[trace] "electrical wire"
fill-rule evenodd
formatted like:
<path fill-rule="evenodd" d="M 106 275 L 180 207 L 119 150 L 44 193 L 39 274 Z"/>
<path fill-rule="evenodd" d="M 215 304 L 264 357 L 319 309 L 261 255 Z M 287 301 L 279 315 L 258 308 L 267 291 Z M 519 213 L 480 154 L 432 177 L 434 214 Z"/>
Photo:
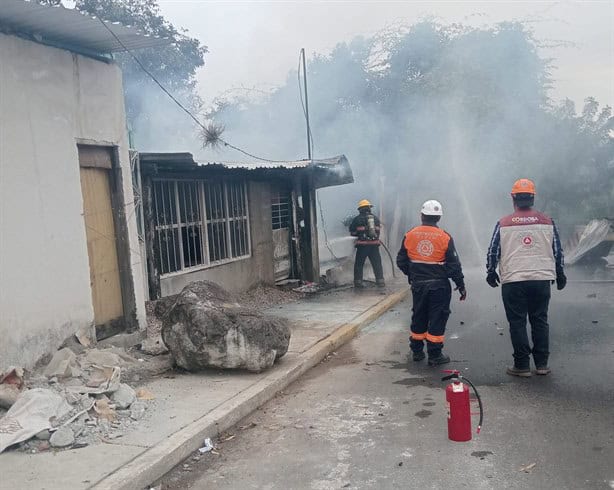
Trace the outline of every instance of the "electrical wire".
<path fill-rule="evenodd" d="M 159 87 L 175 104 L 179 107 L 201 128 L 207 132 L 207 127 L 200 122 L 197 117 L 178 100 L 143 64 L 137 56 L 129 49 L 125 45 L 121 40 L 99 16 L 98 19 L 104 27 L 115 39 L 122 47 L 134 60 L 137 64 Z M 219 137 L 218 140 L 226 146 L 254 159 L 261 161 L 275 163 L 286 163 L 282 160 L 273 160 L 257 156 L 230 143 Z"/>
<path fill-rule="evenodd" d="M 310 149 L 313 159 L 314 149 L 314 141 L 307 115 L 307 110 L 303 96 L 303 90 L 301 82 L 301 72 L 302 50 L 299 53 L 297 73 L 298 87 L 300 100 L 306 122 L 308 132 L 310 139 Z M 316 193 L 317 204 L 319 208 L 321 222 L 325 245 L 334 260 L 338 261 L 339 259 L 334 252 L 329 242 L 323 210 L 320 198 L 316 188 L 315 195 Z M 307 68 L 303 66 L 303 71 Z"/>

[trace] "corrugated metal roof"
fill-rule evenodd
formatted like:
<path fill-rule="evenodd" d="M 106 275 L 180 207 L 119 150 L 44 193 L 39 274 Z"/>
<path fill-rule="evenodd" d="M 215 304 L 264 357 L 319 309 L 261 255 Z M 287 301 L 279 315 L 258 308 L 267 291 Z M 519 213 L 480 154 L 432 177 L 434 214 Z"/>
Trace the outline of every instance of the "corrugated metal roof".
<path fill-rule="evenodd" d="M 312 165 L 314 161 L 310 160 L 300 160 L 298 161 L 264 161 L 242 162 L 228 162 L 222 161 L 218 162 L 206 161 L 196 161 L 196 164 L 201 167 L 212 166 L 221 166 L 225 168 L 232 169 L 258 170 L 265 169 L 291 169 L 306 168 Z"/>
<path fill-rule="evenodd" d="M 263 174 L 270 175 L 270 171 L 287 171 L 305 169 L 313 173 L 316 188 L 345 184 L 353 182 L 353 174 L 348 160 L 344 155 L 323 159 L 288 161 L 215 162 L 211 161 L 195 161 L 191 153 L 185 152 L 181 153 L 139 153 L 142 165 L 154 165 L 162 169 L 177 171 L 199 168 L 205 171 L 209 169 L 213 170 L 218 169 L 240 171 L 259 171 Z"/>
<path fill-rule="evenodd" d="M 124 51 L 123 47 L 101 23 L 99 19 L 74 9 L 69 9 L 62 6 L 40 5 L 34 1 L 24 0 L 0 0 L 0 26 L 18 34 L 30 34 L 37 40 L 69 49 L 72 47 L 95 53 L 111 53 Z M 135 28 L 105 21 L 106 25 L 121 41 L 129 50 L 165 45 L 171 43 L 169 39 L 145 35 Z"/>

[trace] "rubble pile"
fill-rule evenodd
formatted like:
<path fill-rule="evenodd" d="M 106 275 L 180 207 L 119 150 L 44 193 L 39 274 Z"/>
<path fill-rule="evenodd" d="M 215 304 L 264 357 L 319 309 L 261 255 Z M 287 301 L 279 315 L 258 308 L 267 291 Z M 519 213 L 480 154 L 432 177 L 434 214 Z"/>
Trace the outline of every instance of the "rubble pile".
<path fill-rule="evenodd" d="M 153 402 L 154 394 L 143 388 L 135 389 L 122 381 L 122 375 L 137 367 L 143 359 L 136 359 L 120 348 L 98 349 L 84 349 L 77 355 L 71 348 L 65 347 L 56 352 L 42 371 L 33 373 L 26 378 L 23 369 L 13 367 L 0 376 L 0 408 L 9 410 L 0 418 L 0 452 L 10 447 L 32 453 L 56 449 L 74 449 L 120 438 L 143 418 Z"/>

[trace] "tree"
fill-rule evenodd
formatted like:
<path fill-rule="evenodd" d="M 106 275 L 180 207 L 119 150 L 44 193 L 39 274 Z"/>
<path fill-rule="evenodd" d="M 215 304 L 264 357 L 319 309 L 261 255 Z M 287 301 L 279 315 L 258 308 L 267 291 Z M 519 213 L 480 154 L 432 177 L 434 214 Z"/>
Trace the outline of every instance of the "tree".
<path fill-rule="evenodd" d="M 134 53 L 145 67 L 152 74 L 176 97 L 192 111 L 199 112 L 202 104 L 196 90 L 196 70 L 204 65 L 204 57 L 207 52 L 207 47 L 202 45 L 199 40 L 188 36 L 186 31 L 175 27 L 162 16 L 156 0 L 76 0 L 76 8 L 107 21 L 117 22 L 135 27 L 145 34 L 170 39 L 169 44 L 163 47 L 139 50 Z M 141 68 L 128 53 L 116 54 L 116 59 L 122 68 L 128 120 L 138 143 L 148 145 L 157 145 L 159 150 L 161 141 L 166 145 L 178 144 L 196 131 L 192 122 L 168 98 Z M 163 134 L 165 138 L 161 140 L 158 136 Z"/>
<path fill-rule="evenodd" d="M 356 184 L 321 193 L 328 223 L 338 222 L 337 233 L 344 233 L 341 223 L 357 199 L 368 196 L 376 202 L 391 235 L 391 245 L 395 245 L 401 230 L 416 221 L 420 202 L 438 197 L 446 208 L 446 226 L 469 248 L 476 250 L 475 261 L 481 263 L 494 221 L 510 209 L 509 190 L 514 179 L 524 176 L 536 179 L 539 191 L 538 205 L 560 218 L 579 220 L 609 212 L 605 203 L 613 201 L 606 182 L 612 182 L 612 119 L 609 108 L 599 111 L 597 102 L 590 99 L 581 116 L 572 111 L 565 116 L 547 95 L 552 82 L 550 61 L 541 57 L 533 33 L 520 23 L 503 23 L 487 28 L 447 25 L 428 20 L 408 27 L 398 26 L 370 38 L 358 38 L 338 45 L 329 55 L 314 55 L 308 67 L 311 129 L 314 136 L 316 156 L 346 153 L 352 163 Z M 304 120 L 298 97 L 298 84 L 295 70 L 283 86 L 259 103 L 225 104 L 213 116 L 227 127 L 227 139 L 271 158 L 304 158 Z M 340 197 L 347 200 L 347 209 L 338 206 Z"/>

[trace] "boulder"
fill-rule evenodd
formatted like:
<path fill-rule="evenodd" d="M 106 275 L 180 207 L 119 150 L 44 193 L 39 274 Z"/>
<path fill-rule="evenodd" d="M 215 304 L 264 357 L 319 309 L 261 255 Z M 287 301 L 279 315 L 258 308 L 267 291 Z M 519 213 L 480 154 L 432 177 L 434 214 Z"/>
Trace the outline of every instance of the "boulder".
<path fill-rule="evenodd" d="M 216 284 L 208 281 L 198 281 L 186 286 L 177 297 L 174 304 L 165 317 L 162 329 L 162 339 L 174 358 L 177 365 L 184 369 L 191 371 L 207 368 L 242 369 L 259 372 L 272 366 L 275 360 L 280 358 L 287 352 L 290 339 L 290 329 L 283 319 L 265 315 L 253 309 L 240 306 L 232 295 Z"/>

